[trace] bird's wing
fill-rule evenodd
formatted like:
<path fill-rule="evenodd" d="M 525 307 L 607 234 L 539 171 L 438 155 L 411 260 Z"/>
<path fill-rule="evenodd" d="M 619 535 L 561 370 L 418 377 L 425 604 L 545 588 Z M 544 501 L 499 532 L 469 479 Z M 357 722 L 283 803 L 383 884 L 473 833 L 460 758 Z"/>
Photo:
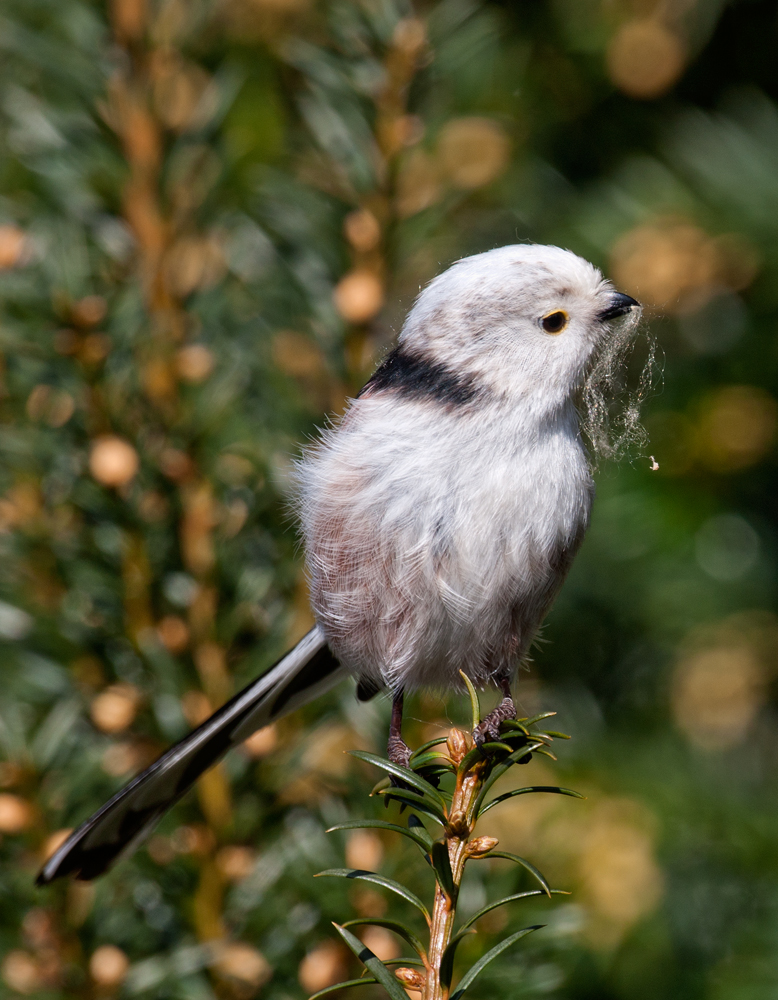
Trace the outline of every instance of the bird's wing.
<path fill-rule="evenodd" d="M 256 730 L 313 699 L 340 680 L 346 673 L 331 652 L 321 631 L 316 626 L 289 652 L 269 670 L 236 695 L 197 728 L 172 747 L 121 790 L 91 817 L 78 827 L 48 860 L 38 876 L 39 886 L 67 874 L 73 874 L 79 879 L 90 880 L 106 871 L 120 855 L 131 853 L 169 808 L 188 790 L 201 774 L 214 764 L 231 748 L 241 743 Z"/>

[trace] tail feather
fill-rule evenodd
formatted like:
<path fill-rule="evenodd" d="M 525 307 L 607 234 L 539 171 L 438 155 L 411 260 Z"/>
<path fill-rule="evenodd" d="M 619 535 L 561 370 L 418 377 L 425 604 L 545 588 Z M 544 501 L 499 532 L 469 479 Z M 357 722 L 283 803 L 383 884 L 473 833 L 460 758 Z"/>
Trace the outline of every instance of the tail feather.
<path fill-rule="evenodd" d="M 70 873 L 83 880 L 90 880 L 103 873 L 121 856 L 131 853 L 170 807 L 184 795 L 202 773 L 218 761 L 228 750 L 242 742 L 256 730 L 315 698 L 340 680 L 345 672 L 331 652 L 321 631 L 316 626 L 288 653 L 269 670 L 236 695 L 203 723 L 171 748 L 121 790 L 91 817 L 78 827 L 48 860 L 38 876 L 37 882 L 40 886 Z"/>

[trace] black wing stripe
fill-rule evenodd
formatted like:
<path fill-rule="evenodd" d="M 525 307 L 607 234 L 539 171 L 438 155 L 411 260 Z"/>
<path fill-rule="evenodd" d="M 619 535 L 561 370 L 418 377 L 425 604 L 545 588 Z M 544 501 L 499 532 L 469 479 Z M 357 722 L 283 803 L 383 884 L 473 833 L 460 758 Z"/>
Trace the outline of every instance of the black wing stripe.
<path fill-rule="evenodd" d="M 420 354 L 412 353 L 400 345 L 389 353 L 359 393 L 358 397 L 382 391 L 393 391 L 403 397 L 418 400 L 430 400 L 454 406 L 465 405 L 484 393 L 476 385 L 472 377 L 460 374 L 441 363 L 429 359 Z"/>

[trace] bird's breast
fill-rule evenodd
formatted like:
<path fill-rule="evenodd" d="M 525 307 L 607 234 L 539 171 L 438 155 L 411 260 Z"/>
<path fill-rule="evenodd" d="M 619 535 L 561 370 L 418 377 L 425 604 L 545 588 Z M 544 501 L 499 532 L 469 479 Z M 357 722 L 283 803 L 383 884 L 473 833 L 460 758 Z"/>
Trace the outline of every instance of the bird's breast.
<path fill-rule="evenodd" d="M 413 676 L 421 683 L 440 683 L 440 673 L 479 660 L 481 673 L 492 670 L 485 650 L 524 642 L 507 634 L 518 629 L 530 639 L 567 564 L 565 552 L 576 545 L 588 518 L 591 493 L 589 470 L 574 425 L 523 428 L 512 415 L 482 408 L 470 414 L 431 412 L 426 406 L 367 399 L 356 404 L 344 424 L 307 457 L 301 471 L 301 509 L 315 613 L 339 658 L 355 672 L 375 676 L 388 683 Z"/>

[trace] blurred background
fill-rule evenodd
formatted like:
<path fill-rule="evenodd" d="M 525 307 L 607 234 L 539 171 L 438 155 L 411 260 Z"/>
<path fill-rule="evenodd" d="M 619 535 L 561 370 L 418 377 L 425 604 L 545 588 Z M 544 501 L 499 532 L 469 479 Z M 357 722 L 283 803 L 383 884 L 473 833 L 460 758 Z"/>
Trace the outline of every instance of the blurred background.
<path fill-rule="evenodd" d="M 558 243 L 587 257 L 644 304 L 664 369 L 643 411 L 651 444 L 625 462 L 600 464 L 594 524 L 518 692 L 525 713 L 554 708 L 574 740 L 561 746 L 559 764 L 531 764 L 521 776 L 580 788 L 587 801 L 526 796 L 489 814 L 489 830 L 574 894 L 563 901 L 494 911 L 460 950 L 471 961 L 509 931 L 536 921 L 548 925 L 491 966 L 470 992 L 485 998 L 758 1000 L 775 997 L 778 980 L 778 886 L 776 437 L 778 414 L 778 6 L 766 0 L 418 0 L 65 0 L 0 0 L 0 644 L 0 986 L 7 997 L 299 1000 L 357 970 L 333 936 L 330 920 L 405 911 L 377 892 L 311 876 L 341 863 L 379 870 L 429 894 L 431 877 L 413 851 L 373 833 L 324 835 L 330 823 L 378 811 L 365 795 L 376 776 L 342 754 L 348 748 L 382 749 L 389 708 L 384 700 L 357 707 L 351 685 L 255 737 L 202 780 L 141 851 L 98 883 L 32 887 L 41 859 L 124 781 L 277 657 L 312 624 L 289 495 L 292 456 L 359 386 L 392 340 L 418 288 L 459 256 L 522 240 Z M 467 719 L 464 703 L 428 694 L 412 702 L 407 734 L 417 743 Z M 472 871 L 460 904 L 466 912 L 525 883 L 499 860 Z M 390 933 L 374 928 L 364 940 L 384 958 L 400 953 Z"/>

